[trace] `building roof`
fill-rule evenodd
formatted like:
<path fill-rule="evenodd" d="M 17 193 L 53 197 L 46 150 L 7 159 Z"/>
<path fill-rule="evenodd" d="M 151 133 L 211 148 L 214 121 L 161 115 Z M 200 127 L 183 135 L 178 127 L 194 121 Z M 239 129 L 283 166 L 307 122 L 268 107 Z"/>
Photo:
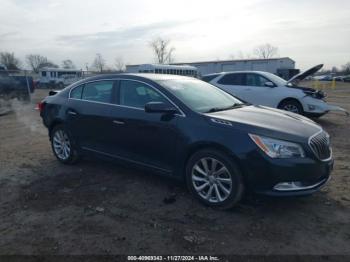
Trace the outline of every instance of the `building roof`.
<path fill-rule="evenodd" d="M 155 67 L 159 69 L 190 69 L 195 69 L 195 67 L 187 65 L 179 64 L 173 65 L 175 64 L 142 64 L 138 66 L 147 67 Z"/>
<path fill-rule="evenodd" d="M 260 58 L 240 59 L 226 60 L 220 60 L 204 61 L 190 62 L 186 62 L 172 63 L 167 66 L 174 66 L 174 65 L 178 66 L 182 66 L 194 64 L 198 64 L 215 63 L 226 63 L 243 62 L 254 61 L 258 61 L 275 60 L 288 59 L 294 62 L 295 64 L 295 61 L 289 57 L 280 57 L 276 58 L 270 58 L 266 59 Z M 125 65 L 128 67 L 132 67 L 144 65 L 146 64 L 132 64 L 130 65 Z M 152 64 L 148 64 L 146 65 L 150 65 Z"/>
<path fill-rule="evenodd" d="M 213 63 L 224 63 L 241 62 L 254 61 L 258 61 L 275 60 L 288 59 L 294 62 L 294 63 L 296 62 L 292 59 L 288 57 L 280 57 L 276 58 L 271 58 L 265 59 L 261 58 L 243 59 L 224 60 L 206 61 L 191 62 L 183 63 L 185 62 L 177 63 L 172 63 L 172 65 L 176 65 L 191 64 L 196 64 Z"/>
<path fill-rule="evenodd" d="M 38 70 L 41 71 L 52 71 L 63 72 L 61 71 L 66 72 L 79 72 L 82 70 L 80 69 L 71 69 L 57 68 L 53 68 L 45 67 Z"/>

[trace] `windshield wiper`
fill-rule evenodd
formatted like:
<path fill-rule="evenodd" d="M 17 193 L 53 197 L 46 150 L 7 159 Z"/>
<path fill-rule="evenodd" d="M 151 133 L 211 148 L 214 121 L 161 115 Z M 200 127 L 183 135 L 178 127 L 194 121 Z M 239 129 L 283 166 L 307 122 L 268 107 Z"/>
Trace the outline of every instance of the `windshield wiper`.
<path fill-rule="evenodd" d="M 241 107 L 245 105 L 244 103 L 239 103 L 241 104 L 234 104 L 227 107 L 215 107 L 211 108 L 207 111 L 204 113 L 211 113 L 215 112 L 228 110 L 237 108 Z"/>

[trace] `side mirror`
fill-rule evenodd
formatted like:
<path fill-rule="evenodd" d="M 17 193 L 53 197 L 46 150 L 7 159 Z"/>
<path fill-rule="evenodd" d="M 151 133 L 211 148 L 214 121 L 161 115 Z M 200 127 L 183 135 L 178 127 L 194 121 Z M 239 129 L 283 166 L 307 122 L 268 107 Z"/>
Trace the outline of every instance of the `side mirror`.
<path fill-rule="evenodd" d="M 160 113 L 169 114 L 173 114 L 177 112 L 178 112 L 176 108 L 174 106 L 166 104 L 162 102 L 150 102 L 145 105 L 145 112 L 150 113 Z"/>
<path fill-rule="evenodd" d="M 272 88 L 276 86 L 275 85 L 273 82 L 267 81 L 269 82 L 265 82 L 264 85 L 264 86 Z"/>

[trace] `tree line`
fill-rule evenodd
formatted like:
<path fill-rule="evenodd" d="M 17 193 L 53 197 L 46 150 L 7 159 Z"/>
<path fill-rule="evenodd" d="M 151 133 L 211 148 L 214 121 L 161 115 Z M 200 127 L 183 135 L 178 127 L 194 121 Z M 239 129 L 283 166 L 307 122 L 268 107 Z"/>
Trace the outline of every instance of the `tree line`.
<path fill-rule="evenodd" d="M 174 56 L 175 48 L 171 44 L 171 40 L 158 37 L 149 42 L 149 46 L 152 50 L 155 59 L 155 63 L 164 64 L 170 64 L 174 62 Z M 236 55 L 230 55 L 229 59 L 241 59 L 258 58 L 267 59 L 277 57 L 279 56 L 278 47 L 272 45 L 268 43 L 257 46 L 253 51 L 253 55 L 245 54 L 240 51 Z M 92 71 L 91 69 L 101 72 L 112 71 L 116 71 L 121 72 L 125 71 L 125 64 L 122 57 L 116 57 L 114 61 L 114 68 L 107 67 L 106 61 L 99 52 L 97 53 L 92 63 L 90 68 L 87 62 L 85 66 L 86 71 Z M 25 57 L 25 62 L 36 74 L 43 68 L 48 67 L 59 68 L 59 66 L 46 57 L 39 54 L 30 54 Z M 10 70 L 17 70 L 22 68 L 22 63 L 12 52 L 0 52 L 0 63 L 6 66 Z M 340 68 L 334 67 L 330 70 L 322 70 L 326 73 L 339 73 L 350 74 L 350 61 Z M 61 68 L 68 69 L 75 69 L 76 67 L 72 60 L 66 59 L 61 62 Z"/>
<path fill-rule="evenodd" d="M 46 57 L 38 54 L 30 54 L 25 57 L 25 61 L 28 66 L 36 73 L 38 73 L 40 69 L 45 68 L 43 67 L 59 68 L 59 66 L 51 61 Z M 15 56 L 13 52 L 0 52 L 0 64 L 4 65 L 6 66 L 8 70 L 17 70 L 21 69 L 23 65 L 21 61 Z M 75 68 L 75 66 L 71 59 L 67 59 L 62 61 L 61 67 L 67 69 L 71 69 Z"/>
<path fill-rule="evenodd" d="M 39 74 L 40 69 L 47 67 L 52 68 L 76 69 L 76 67 L 71 59 L 66 59 L 62 61 L 60 66 L 50 60 L 46 57 L 39 54 L 30 54 L 25 57 L 25 62 L 28 67 L 34 72 Z M 17 58 L 13 52 L 0 52 L 0 64 L 5 65 L 8 70 L 19 70 L 23 68 L 23 64 L 21 60 Z M 94 61 L 92 63 L 92 68 L 98 71 L 102 72 L 108 70 L 112 70 L 108 68 L 107 69 L 105 61 L 101 54 L 96 54 Z M 124 71 L 125 67 L 122 58 L 118 57 L 115 60 L 115 67 L 117 71 Z M 86 65 L 87 72 L 89 69 L 88 65 Z"/>

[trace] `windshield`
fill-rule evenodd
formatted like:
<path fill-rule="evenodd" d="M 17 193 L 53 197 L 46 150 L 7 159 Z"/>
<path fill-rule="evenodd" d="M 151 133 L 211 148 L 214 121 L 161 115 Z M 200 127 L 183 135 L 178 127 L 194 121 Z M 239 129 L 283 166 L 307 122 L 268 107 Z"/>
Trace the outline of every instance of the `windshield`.
<path fill-rule="evenodd" d="M 180 79 L 172 80 L 162 80 L 158 81 L 161 85 L 165 87 L 186 105 L 193 110 L 197 112 L 204 113 L 225 110 L 244 104 L 239 100 L 216 87 L 212 85 L 202 81 L 194 79 Z"/>

